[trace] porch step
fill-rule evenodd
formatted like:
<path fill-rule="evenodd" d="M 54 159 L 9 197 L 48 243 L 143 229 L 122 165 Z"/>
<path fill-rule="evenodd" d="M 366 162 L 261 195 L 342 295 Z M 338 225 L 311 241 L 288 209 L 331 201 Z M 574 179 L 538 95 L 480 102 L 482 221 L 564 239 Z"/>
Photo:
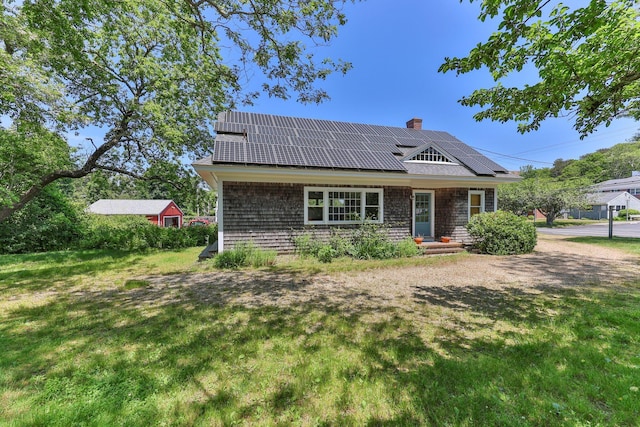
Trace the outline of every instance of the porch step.
<path fill-rule="evenodd" d="M 446 243 L 433 241 L 434 242 L 424 242 L 418 245 L 422 251 L 424 255 L 439 254 L 443 254 L 464 252 L 465 251 L 463 243 L 457 242 L 450 242 Z"/>

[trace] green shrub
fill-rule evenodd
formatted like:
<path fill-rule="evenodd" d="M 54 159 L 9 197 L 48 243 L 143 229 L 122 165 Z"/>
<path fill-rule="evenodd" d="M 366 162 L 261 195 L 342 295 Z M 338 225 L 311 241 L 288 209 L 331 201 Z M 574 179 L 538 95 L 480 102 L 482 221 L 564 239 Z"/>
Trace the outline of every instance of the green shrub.
<path fill-rule="evenodd" d="M 627 212 L 629 216 L 630 215 L 640 215 L 640 211 L 633 209 L 620 209 L 622 210 L 618 211 L 618 215 L 614 218 L 614 220 L 621 221 L 626 221 L 627 217 Z"/>
<path fill-rule="evenodd" d="M 178 228 L 168 227 L 159 227 L 141 216 L 125 215 L 111 216 L 89 215 L 85 222 L 84 236 L 80 244 L 83 249 L 113 249 L 129 251 L 142 251 L 148 249 L 177 249 L 189 247 L 202 246 L 216 239 L 217 231 L 217 225 Z"/>
<path fill-rule="evenodd" d="M 317 258 L 322 262 L 325 263 L 329 263 L 335 258 L 338 256 L 338 252 L 330 245 L 329 244 L 321 246 L 317 254 Z"/>
<path fill-rule="evenodd" d="M 20 210 L 11 215 L 7 220 L 0 222 L 0 253 L 6 254 L 15 253 L 41 252 L 72 249 L 76 247 L 83 233 L 83 214 L 78 206 L 74 205 L 62 192 L 57 184 L 53 184 L 44 188 L 41 193 Z"/>
<path fill-rule="evenodd" d="M 506 211 L 498 211 L 496 212 L 488 212 L 473 216 L 466 227 L 471 237 L 474 241 L 473 246 L 481 253 L 496 255 L 523 254 L 532 252 L 537 242 L 536 227 L 525 218 Z"/>
<path fill-rule="evenodd" d="M 331 233 L 328 244 L 333 250 L 334 258 L 343 256 L 347 256 L 353 253 L 354 247 L 350 234 L 347 230 L 343 230 L 339 228 L 331 229 Z"/>
<path fill-rule="evenodd" d="M 317 257 L 318 254 L 321 248 L 324 244 L 317 239 L 315 235 L 308 233 L 304 233 L 293 238 L 293 242 L 295 247 L 296 254 L 303 256 L 310 256 Z"/>
<path fill-rule="evenodd" d="M 304 256 L 313 256 L 324 262 L 331 262 L 335 257 L 348 256 L 358 259 L 383 259 L 414 256 L 419 254 L 419 250 L 411 236 L 397 243 L 391 241 L 388 234 L 388 229 L 384 226 L 366 223 L 355 229 L 350 231 L 339 229 L 332 229 L 327 243 L 323 242 L 314 235 L 307 233 L 297 236 L 293 240 L 297 254 Z"/>
<path fill-rule="evenodd" d="M 388 236 L 387 229 L 383 226 L 366 223 L 353 231 L 352 240 L 353 248 L 352 257 L 359 259 L 384 259 L 393 258 L 396 252 L 394 243 L 391 242 Z"/>
<path fill-rule="evenodd" d="M 396 249 L 396 256 L 401 258 L 404 257 L 409 257 L 416 256 L 420 254 L 420 250 L 412 237 L 407 237 L 395 245 Z"/>
<path fill-rule="evenodd" d="M 264 250 L 255 247 L 254 243 L 243 243 L 236 244 L 233 249 L 225 250 L 214 257 L 214 267 L 222 269 L 233 269 L 250 266 L 257 267 L 269 266 L 275 264 L 276 255 L 276 251 Z"/>

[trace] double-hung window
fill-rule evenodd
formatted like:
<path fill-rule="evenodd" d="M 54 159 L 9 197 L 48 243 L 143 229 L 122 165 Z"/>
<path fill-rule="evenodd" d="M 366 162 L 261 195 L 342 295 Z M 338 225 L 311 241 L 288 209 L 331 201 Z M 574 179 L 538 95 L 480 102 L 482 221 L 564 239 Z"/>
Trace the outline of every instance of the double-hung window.
<path fill-rule="evenodd" d="M 485 211 L 485 192 L 478 190 L 470 190 L 469 193 L 469 198 L 468 202 L 469 210 L 469 218 Z"/>
<path fill-rule="evenodd" d="M 364 221 L 379 223 L 383 223 L 383 189 L 343 188 L 315 187 L 305 187 L 304 191 L 305 203 L 305 215 L 304 220 L 305 224 L 341 224 L 360 223 Z"/>

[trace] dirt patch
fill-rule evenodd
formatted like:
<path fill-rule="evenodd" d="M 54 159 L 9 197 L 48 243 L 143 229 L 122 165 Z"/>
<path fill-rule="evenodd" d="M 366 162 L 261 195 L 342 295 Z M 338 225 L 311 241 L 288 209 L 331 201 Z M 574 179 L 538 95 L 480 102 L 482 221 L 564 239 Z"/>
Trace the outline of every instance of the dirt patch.
<path fill-rule="evenodd" d="M 435 265 L 384 269 L 328 275 L 302 275 L 291 273 L 272 273 L 264 271 L 240 271 L 177 275 L 149 278 L 151 287 L 131 291 L 128 299 L 131 304 L 153 304 L 183 301 L 187 298 L 197 303 L 218 305 L 237 304 L 248 306 L 294 306 L 312 302 L 346 311 L 360 312 L 374 308 L 379 311 L 390 308 L 411 312 L 415 304 L 424 304 L 462 310 L 472 308 L 490 315 L 493 309 L 503 314 L 507 301 L 561 289 L 573 289 L 615 286 L 637 280 L 638 258 L 620 251 L 584 244 L 569 242 L 558 236 L 541 236 L 533 254 L 517 256 L 494 256 L 474 255 Z"/>

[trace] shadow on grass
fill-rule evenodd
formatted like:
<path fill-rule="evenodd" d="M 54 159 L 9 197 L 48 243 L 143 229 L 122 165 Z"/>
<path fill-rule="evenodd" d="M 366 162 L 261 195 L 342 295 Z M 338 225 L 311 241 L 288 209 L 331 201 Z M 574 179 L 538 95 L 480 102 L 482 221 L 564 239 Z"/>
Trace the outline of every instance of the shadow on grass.
<path fill-rule="evenodd" d="M 632 425 L 640 416 L 636 396 L 629 390 L 640 385 L 639 289 L 594 290 L 588 286 L 616 278 L 637 283 L 634 272 L 571 255 L 538 253 L 519 257 L 487 257 L 487 262 L 531 274 L 531 286 L 495 288 L 484 286 L 415 286 L 410 314 L 380 296 L 331 283 L 332 277 L 302 275 L 297 271 L 232 271 L 149 278 L 149 286 L 130 289 L 88 289 L 66 293 L 62 289 L 54 299 L 37 306 L 15 307 L 0 316 L 0 420 L 16 426 L 37 424 L 152 425 L 312 424 L 325 425 L 570 425 L 588 420 L 591 424 Z M 77 258 L 62 275 L 88 274 L 139 261 L 124 254 L 119 258 L 110 256 Z M 44 272 L 23 270 L 33 291 L 44 285 L 54 266 Z M 312 280 L 320 280 L 328 286 L 309 286 Z"/>
<path fill-rule="evenodd" d="M 13 268 L 9 271 L 0 272 L 0 289 L 7 289 L 20 288 L 30 291 L 38 290 L 49 287 L 56 280 L 72 281 L 78 275 L 94 275 L 111 270 L 127 268 L 136 264 L 142 259 L 142 255 L 134 253 L 121 251 L 74 251 L 72 252 L 55 252 L 14 256 L 0 256 L 0 265 L 20 265 L 20 268 Z"/>
<path fill-rule="evenodd" d="M 440 425 L 445 424 L 506 425 L 546 425 L 590 419 L 594 423 L 630 424 L 640 416 L 632 398 L 629 404 L 619 393 L 640 379 L 630 364 L 605 362 L 605 356 L 614 359 L 611 337 L 606 331 L 583 337 L 580 325 L 570 328 L 577 339 L 553 328 L 537 309 L 550 304 L 559 312 L 557 322 L 584 322 L 589 314 L 604 323 L 616 322 L 616 332 L 635 333 L 623 319 L 633 311 L 619 302 L 639 303 L 638 293 L 621 301 L 606 293 L 595 293 L 596 303 L 568 297 L 555 306 L 553 297 L 573 294 L 557 287 L 553 295 L 540 296 L 511 289 L 464 288 L 449 290 L 419 287 L 414 297 L 424 303 L 422 317 L 428 322 L 430 306 L 436 305 L 454 311 L 473 311 L 490 320 L 482 326 L 451 315 L 452 327 L 426 340 L 421 326 L 373 297 L 366 306 L 351 303 L 364 295 L 347 291 L 336 301 L 313 293 L 296 304 L 279 306 L 266 304 L 285 297 L 284 290 L 306 292 L 306 281 L 291 275 L 265 275 L 248 280 L 240 271 L 198 283 L 186 296 L 169 283 L 163 288 L 95 291 L 60 296 L 54 301 L 38 307 L 19 307 L 6 314 L 0 325 L 0 391 L 5 391 L 4 418 L 11 424 L 124 424 L 131 425 L 264 423 L 350 425 Z M 531 329 L 519 332 L 498 336 L 490 325 L 498 321 L 518 326 L 524 319 Z M 471 339 L 467 334 L 470 328 L 486 333 Z M 596 350 L 609 345 L 607 356 Z M 620 318 L 610 316 L 621 309 Z M 245 296 L 247 304 L 236 303 Z"/>

